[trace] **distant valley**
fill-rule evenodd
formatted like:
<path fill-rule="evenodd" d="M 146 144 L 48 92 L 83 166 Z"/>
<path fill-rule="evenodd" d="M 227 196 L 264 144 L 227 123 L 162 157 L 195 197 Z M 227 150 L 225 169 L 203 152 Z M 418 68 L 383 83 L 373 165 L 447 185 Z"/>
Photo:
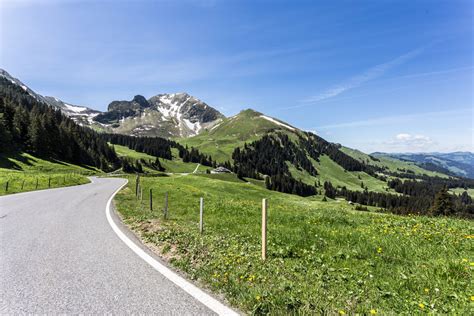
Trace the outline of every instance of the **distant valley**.
<path fill-rule="evenodd" d="M 428 153 L 381 153 L 377 152 L 372 154 L 374 157 L 390 157 L 405 161 L 415 162 L 418 165 L 428 170 L 444 172 L 445 173 L 468 178 L 474 178 L 474 153 L 468 152 L 436 153 L 438 152 Z"/>

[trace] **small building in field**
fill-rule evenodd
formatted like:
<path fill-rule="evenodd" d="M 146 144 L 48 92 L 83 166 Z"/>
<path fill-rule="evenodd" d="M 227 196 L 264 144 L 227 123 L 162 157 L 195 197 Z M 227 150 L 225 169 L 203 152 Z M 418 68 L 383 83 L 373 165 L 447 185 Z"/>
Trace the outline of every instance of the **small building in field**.
<path fill-rule="evenodd" d="M 228 169 L 224 167 L 220 166 L 216 168 L 212 170 L 211 169 L 211 174 L 216 174 L 229 173 L 233 173 Z"/>

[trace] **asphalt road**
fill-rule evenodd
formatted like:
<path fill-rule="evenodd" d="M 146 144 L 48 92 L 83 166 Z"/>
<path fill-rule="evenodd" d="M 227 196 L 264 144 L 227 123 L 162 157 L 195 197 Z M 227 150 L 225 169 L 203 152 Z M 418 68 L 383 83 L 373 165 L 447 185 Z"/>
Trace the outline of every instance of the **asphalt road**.
<path fill-rule="evenodd" d="M 122 179 L 103 179 L 97 178 L 90 184 L 80 186 L 23 193 L 0 197 L 0 314 L 37 313 L 56 314 L 60 313 L 75 314 L 79 313 L 94 314 L 139 314 L 209 315 L 213 312 L 155 270 L 139 257 L 118 238 L 106 220 L 105 209 L 109 197 L 126 181 Z"/>

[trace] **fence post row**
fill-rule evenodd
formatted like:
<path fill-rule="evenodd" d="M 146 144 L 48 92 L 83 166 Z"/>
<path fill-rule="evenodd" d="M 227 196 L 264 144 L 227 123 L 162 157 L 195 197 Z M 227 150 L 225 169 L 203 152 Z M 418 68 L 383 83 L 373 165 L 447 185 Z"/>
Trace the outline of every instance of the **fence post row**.
<path fill-rule="evenodd" d="M 262 199 L 262 260 L 266 260 L 267 248 L 267 205 L 268 207 L 267 199 Z"/>
<path fill-rule="evenodd" d="M 200 220 L 199 229 L 201 235 L 203 232 L 203 219 L 204 203 L 202 196 L 200 199 Z"/>

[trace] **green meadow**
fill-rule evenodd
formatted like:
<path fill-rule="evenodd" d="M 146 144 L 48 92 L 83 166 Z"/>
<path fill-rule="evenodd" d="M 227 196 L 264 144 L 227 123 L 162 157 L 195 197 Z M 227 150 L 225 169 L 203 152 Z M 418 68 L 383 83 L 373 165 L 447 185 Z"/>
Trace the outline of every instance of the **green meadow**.
<path fill-rule="evenodd" d="M 1 195 L 52 188 L 84 184 L 90 182 L 87 176 L 102 173 L 94 168 L 86 168 L 63 162 L 54 160 L 44 160 L 25 153 L 18 153 L 18 154 L 6 156 L 0 156 L 0 195 Z"/>
<path fill-rule="evenodd" d="M 177 149 L 173 148 L 172 151 L 173 159 L 169 160 L 161 158 L 159 158 L 160 164 L 165 168 L 165 172 L 172 173 L 191 173 L 195 171 L 198 172 L 204 172 L 208 169 L 212 169 L 212 168 L 200 165 L 196 163 L 185 163 L 179 158 Z M 126 157 L 131 159 L 136 160 L 140 159 L 148 161 L 155 161 L 156 157 L 130 149 L 126 146 L 114 145 L 113 146 L 117 154 L 122 157 Z M 157 173 L 157 171 L 146 167 L 144 167 L 144 171 L 151 173 Z"/>
<path fill-rule="evenodd" d="M 217 293 L 222 293 L 231 304 L 246 313 L 257 314 L 425 314 L 471 314 L 474 302 L 474 290 L 472 275 L 474 268 L 474 227 L 470 221 L 453 218 L 405 217 L 382 213 L 356 211 L 355 206 L 341 200 L 322 201 L 320 196 L 305 198 L 266 190 L 257 182 L 244 182 L 231 175 L 175 175 L 158 177 L 141 177 L 140 182 L 144 192 L 143 202 L 135 197 L 135 177 L 130 177 L 130 183 L 115 197 L 116 205 L 125 222 L 163 257 L 193 280 Z M 269 204 L 268 227 L 268 256 L 266 261 L 261 261 L 261 198 L 267 198 Z M 198 232 L 200 196 L 204 198 L 204 234 Z M 169 194 L 169 217 L 164 220 L 162 210 L 165 191 Z M 153 212 L 149 208 L 149 189 L 153 189 Z"/>

